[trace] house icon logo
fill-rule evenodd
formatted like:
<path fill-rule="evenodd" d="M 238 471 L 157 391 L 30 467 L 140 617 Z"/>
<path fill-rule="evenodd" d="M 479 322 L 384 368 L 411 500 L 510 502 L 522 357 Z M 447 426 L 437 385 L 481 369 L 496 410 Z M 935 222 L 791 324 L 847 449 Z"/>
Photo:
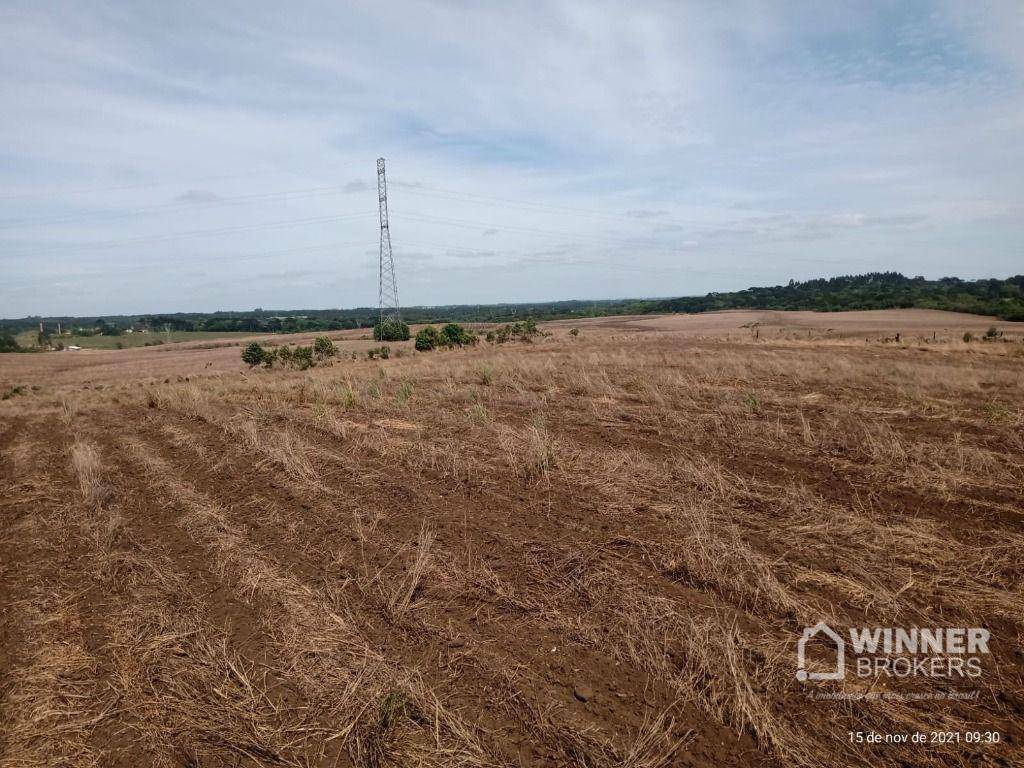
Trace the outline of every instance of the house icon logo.
<path fill-rule="evenodd" d="M 797 654 L 797 666 L 796 679 L 802 682 L 809 680 L 843 680 L 845 676 L 845 642 L 842 637 L 825 623 L 822 621 L 811 627 L 804 628 L 802 636 L 798 643 Z M 821 634 L 829 639 L 836 647 L 836 663 L 833 671 L 807 671 L 805 651 L 807 642 Z"/>

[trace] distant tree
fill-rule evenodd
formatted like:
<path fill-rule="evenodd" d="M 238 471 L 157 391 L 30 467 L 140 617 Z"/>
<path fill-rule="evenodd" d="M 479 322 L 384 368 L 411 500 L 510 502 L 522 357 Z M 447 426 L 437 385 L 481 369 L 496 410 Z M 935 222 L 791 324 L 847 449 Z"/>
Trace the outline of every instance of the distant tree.
<path fill-rule="evenodd" d="M 373 336 L 376 341 L 404 341 L 410 339 L 410 332 L 409 327 L 406 323 L 393 319 L 388 319 L 381 323 L 374 324 Z"/>
<path fill-rule="evenodd" d="M 242 360 L 252 368 L 263 363 L 265 358 L 265 352 L 261 345 L 257 342 L 253 342 L 244 348 L 241 354 Z"/>

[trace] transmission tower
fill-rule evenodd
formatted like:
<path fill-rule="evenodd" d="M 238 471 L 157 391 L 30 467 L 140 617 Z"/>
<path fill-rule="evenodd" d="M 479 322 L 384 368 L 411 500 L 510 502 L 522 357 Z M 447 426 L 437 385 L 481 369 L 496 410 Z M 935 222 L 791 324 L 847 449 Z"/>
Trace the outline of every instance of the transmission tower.
<path fill-rule="evenodd" d="M 377 167 L 380 226 L 379 292 L 379 301 L 380 323 L 383 324 L 387 320 L 401 321 L 396 279 L 389 228 L 385 170 L 385 158 L 378 158 Z"/>

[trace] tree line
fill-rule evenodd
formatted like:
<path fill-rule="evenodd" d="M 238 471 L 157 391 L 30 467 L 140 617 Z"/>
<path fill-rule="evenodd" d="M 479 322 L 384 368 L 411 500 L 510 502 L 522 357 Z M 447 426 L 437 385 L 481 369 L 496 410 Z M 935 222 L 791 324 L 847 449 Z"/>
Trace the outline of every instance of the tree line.
<path fill-rule="evenodd" d="M 928 308 L 986 315 L 1010 321 L 1024 321 L 1024 274 L 1004 279 L 964 280 L 952 276 L 929 281 L 923 277 L 907 277 L 897 272 L 879 272 L 788 283 L 769 287 L 753 287 L 733 292 L 715 292 L 700 296 L 659 299 L 582 300 L 488 305 L 456 305 L 402 308 L 403 320 L 410 324 L 479 323 L 507 323 L 616 315 L 683 312 L 696 313 L 732 309 L 762 309 L 832 311 L 902 308 Z M 180 313 L 127 316 L 27 318 L 0 320 L 0 351 L 14 351 L 13 334 L 59 322 L 67 329 L 97 333 L 116 334 L 125 329 L 225 332 L 290 333 L 372 328 L 379 322 L 379 310 L 366 307 L 349 309 L 224 311 L 209 313 Z"/>

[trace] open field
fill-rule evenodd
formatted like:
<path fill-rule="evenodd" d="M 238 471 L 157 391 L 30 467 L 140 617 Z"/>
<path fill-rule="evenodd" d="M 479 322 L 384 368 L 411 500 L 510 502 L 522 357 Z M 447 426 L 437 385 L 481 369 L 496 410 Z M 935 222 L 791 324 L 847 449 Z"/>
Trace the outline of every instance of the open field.
<path fill-rule="evenodd" d="M 128 350 L 0 356 L 0 390 L 21 389 L 0 404 L 0 766 L 629 766 L 1019 765 L 1024 742 L 1024 325 L 946 312 L 831 313 L 738 312 L 549 323 L 538 342 L 415 355 L 406 343 L 387 361 L 365 359 L 366 331 L 331 333 L 344 354 L 331 364 L 303 372 L 244 368 L 237 341 Z M 803 629 L 821 620 L 833 626 L 985 627 L 992 635 L 980 678 L 798 682 L 795 651 Z M 852 744 L 850 732 L 1000 732 L 999 743 Z M 963 343 L 965 330 L 980 336 L 992 324 L 1004 331 L 1003 341 Z"/>
<path fill-rule="evenodd" d="M 67 334 L 52 337 L 54 344 L 58 341 L 67 346 L 75 345 L 87 349 L 96 349 L 115 350 L 171 343 L 206 341 L 217 339 L 243 338 L 252 334 L 233 332 L 178 331 L 172 331 L 168 333 L 162 332 L 121 334 L 117 336 L 99 335 L 84 336 Z M 16 335 L 16 340 L 23 348 L 35 348 L 37 341 L 37 331 L 26 331 Z"/>

